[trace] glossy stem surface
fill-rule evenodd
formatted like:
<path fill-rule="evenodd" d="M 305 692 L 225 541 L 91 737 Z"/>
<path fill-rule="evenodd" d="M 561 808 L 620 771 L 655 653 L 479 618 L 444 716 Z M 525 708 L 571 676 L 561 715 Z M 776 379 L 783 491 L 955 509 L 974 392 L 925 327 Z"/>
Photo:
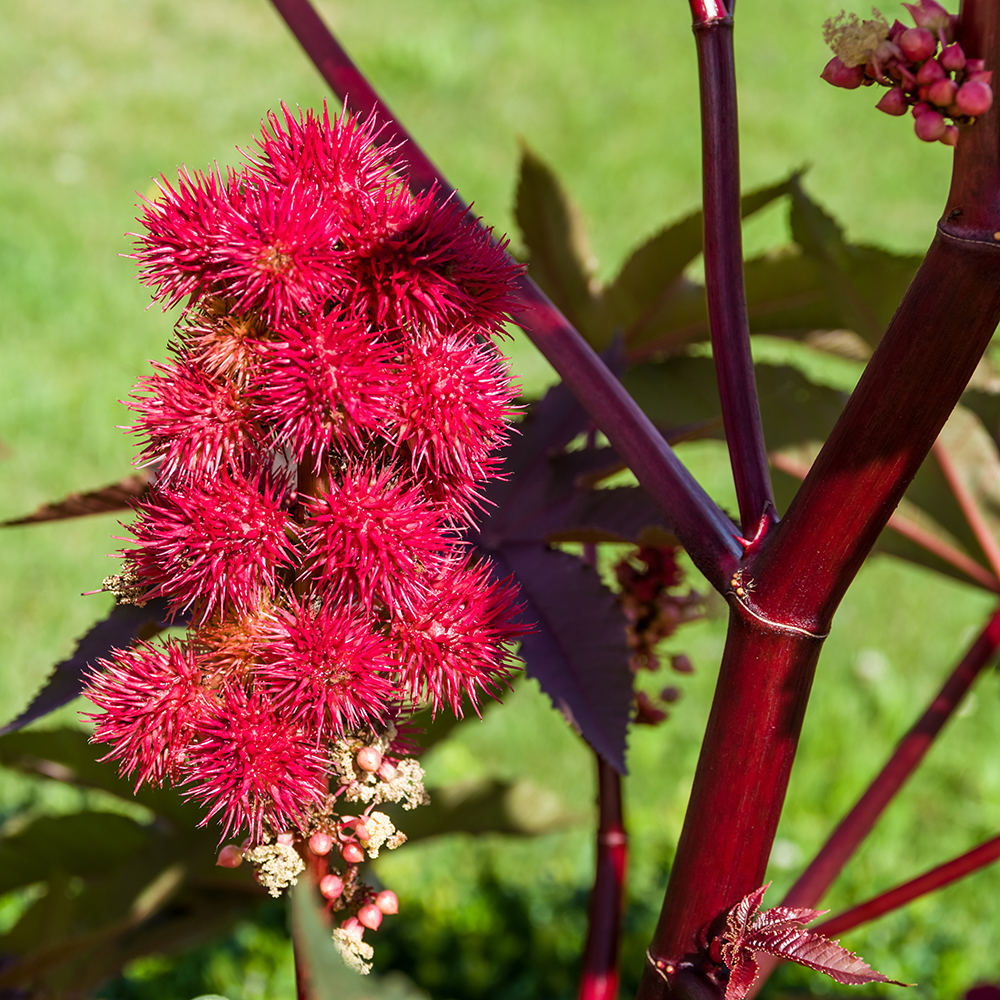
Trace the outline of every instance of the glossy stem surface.
<path fill-rule="evenodd" d="M 623 821 L 621 776 L 596 753 L 597 767 L 599 819 L 597 838 L 595 881 L 588 908 L 588 928 L 583 957 L 578 1000 L 617 1000 L 619 980 L 618 961 L 628 857 L 628 843 Z"/>
<path fill-rule="evenodd" d="M 533 342 L 563 379 L 653 499 L 699 569 L 717 589 L 722 589 L 741 557 L 735 527 L 681 463 L 667 443 L 600 358 L 530 278 L 522 274 L 516 285 L 523 309 L 518 318 Z M 329 85 L 350 109 L 363 115 L 377 114 L 387 142 L 400 146 L 396 158 L 415 189 L 426 189 L 436 184 L 445 197 L 455 190 L 398 122 L 345 52 L 307 0 L 271 0 Z"/>
<path fill-rule="evenodd" d="M 1000 856 L 1000 835 L 970 851 L 927 872 L 811 928 L 827 936 L 838 935 L 903 906 L 921 896 L 944 887 L 996 861 Z"/>
<path fill-rule="evenodd" d="M 705 19 L 704 3 L 692 0 L 699 71 L 701 106 L 705 278 L 709 323 L 724 426 L 744 536 L 751 540 L 763 515 L 777 521 L 751 354 L 743 269 L 737 103 L 732 21 L 731 17 Z"/>

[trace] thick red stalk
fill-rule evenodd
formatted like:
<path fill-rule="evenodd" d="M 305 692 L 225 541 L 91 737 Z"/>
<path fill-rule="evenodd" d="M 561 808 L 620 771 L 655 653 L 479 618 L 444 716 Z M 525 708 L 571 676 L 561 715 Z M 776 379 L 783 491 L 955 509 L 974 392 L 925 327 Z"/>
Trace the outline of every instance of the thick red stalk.
<path fill-rule="evenodd" d="M 741 223 L 737 101 L 732 17 L 720 15 L 714 3 L 709 11 L 701 0 L 691 0 L 698 57 L 701 103 L 704 225 L 704 260 L 709 322 L 723 418 L 744 536 L 751 540 L 763 515 L 777 521 L 755 381 L 744 284 Z"/>
<path fill-rule="evenodd" d="M 1000 148 L 995 107 L 977 121 L 966 151 L 959 142 L 950 205 L 964 210 L 943 220 L 924 262 L 848 404 L 786 514 L 731 583 L 733 615 L 716 694 L 664 906 L 638 994 L 642 999 L 689 993 L 653 964 L 678 968 L 685 955 L 703 955 L 704 930 L 722 912 L 762 884 L 820 646 L 839 603 L 963 391 L 1000 318 L 1000 204 Z M 974 0 L 963 9 L 967 33 L 992 69 L 999 42 L 997 3 Z"/>
<path fill-rule="evenodd" d="M 733 525 L 680 462 L 649 419 L 642 412 L 600 358 L 530 278 L 523 274 L 516 285 L 523 309 L 519 318 L 536 346 L 557 371 L 666 516 L 697 567 L 720 590 L 738 563 L 740 550 Z M 385 126 L 384 138 L 400 147 L 396 158 L 415 188 L 426 188 L 436 183 L 443 196 L 451 195 L 454 190 L 402 127 L 342 49 L 307 0 L 271 0 L 328 83 L 350 109 L 363 115 L 375 113 Z"/>
<path fill-rule="evenodd" d="M 871 829 L 883 811 L 919 764 L 946 723 L 950 718 L 982 669 L 991 661 L 1000 645 L 1000 610 L 997 610 L 920 718 L 903 738 L 887 763 L 853 808 L 841 822 L 821 850 L 782 900 L 782 906 L 811 907 L 816 905 Z"/>
<path fill-rule="evenodd" d="M 813 860 L 783 898 L 781 905 L 795 907 L 815 907 L 873 827 L 882 813 L 921 762 L 934 741 L 984 667 L 991 661 L 1000 645 L 1000 609 L 997 609 L 921 717 L 903 738 L 886 764 L 856 804 L 840 823 Z M 761 954 L 758 963 L 760 972 L 752 996 L 756 994 L 781 960 Z"/>
<path fill-rule="evenodd" d="M 627 837 L 623 823 L 620 775 L 597 754 L 599 820 L 595 880 L 588 908 L 588 931 L 584 950 L 578 1000 L 617 1000 L 619 979 L 618 958 L 628 853 Z"/>
<path fill-rule="evenodd" d="M 812 928 L 827 936 L 843 933 L 900 907 L 923 895 L 944 887 L 996 861 L 1000 856 L 1000 835 L 970 851 L 919 876 L 848 910 Z"/>

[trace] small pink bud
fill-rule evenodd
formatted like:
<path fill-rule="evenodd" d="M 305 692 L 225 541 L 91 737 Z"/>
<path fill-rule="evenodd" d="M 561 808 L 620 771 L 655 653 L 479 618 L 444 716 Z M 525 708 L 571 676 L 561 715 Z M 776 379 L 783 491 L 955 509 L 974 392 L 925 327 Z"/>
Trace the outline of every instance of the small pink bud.
<path fill-rule="evenodd" d="M 928 91 L 928 95 L 930 102 L 940 107 L 947 107 L 952 104 L 958 89 L 957 85 L 951 80 L 947 78 L 943 78 L 931 84 Z"/>
<path fill-rule="evenodd" d="M 919 0 L 919 3 L 902 3 L 909 10 L 916 24 L 931 31 L 936 32 L 940 29 L 951 29 L 951 15 L 935 0 Z"/>
<path fill-rule="evenodd" d="M 965 83 L 959 88 L 955 97 L 955 103 L 961 110 L 964 115 L 977 116 L 986 112 L 992 104 L 993 96 L 991 87 L 986 83 L 978 81 L 971 81 Z"/>
<path fill-rule="evenodd" d="M 890 29 L 889 37 L 890 41 L 898 44 L 899 37 L 908 29 L 907 26 L 897 19 L 896 19 Z"/>
<path fill-rule="evenodd" d="M 332 874 L 328 874 L 321 879 L 319 883 L 319 889 L 321 893 L 326 899 L 331 900 L 336 899 L 342 895 L 344 888 L 343 880 L 339 876 Z"/>
<path fill-rule="evenodd" d="M 364 822 L 358 821 L 355 827 L 355 833 L 359 840 L 364 841 L 368 841 L 371 836 L 370 832 Z"/>
<path fill-rule="evenodd" d="M 912 116 L 916 119 L 931 110 L 927 104 L 923 102 L 917 102 L 911 110 Z"/>
<path fill-rule="evenodd" d="M 920 27 L 906 29 L 895 41 L 906 57 L 912 62 L 921 62 L 931 57 L 937 49 L 937 40 L 930 30 Z"/>
<path fill-rule="evenodd" d="M 694 668 L 689 657 L 684 654 L 679 654 L 671 657 L 671 666 L 674 671 L 684 674 L 690 674 L 694 672 Z"/>
<path fill-rule="evenodd" d="M 228 868 L 235 868 L 240 866 L 243 861 L 243 854 L 242 850 L 234 845 L 227 845 L 221 849 L 216 862 L 217 866 Z"/>
<path fill-rule="evenodd" d="M 383 913 L 376 904 L 368 903 L 359 908 L 357 920 L 364 926 L 372 930 L 377 930 L 383 919 Z"/>
<path fill-rule="evenodd" d="M 348 935 L 359 941 L 363 938 L 364 927 L 360 922 L 357 917 L 350 917 L 341 922 L 341 929 L 345 931 Z"/>
<path fill-rule="evenodd" d="M 669 704 L 674 703 L 680 699 L 682 692 L 676 687 L 671 686 L 662 689 L 659 696 L 662 701 Z"/>
<path fill-rule="evenodd" d="M 394 765 L 387 761 L 383 761 L 380 765 L 376 772 L 380 778 L 387 782 L 391 782 L 397 777 L 398 773 L 397 769 Z"/>
<path fill-rule="evenodd" d="M 294 841 L 294 836 L 290 833 L 287 832 L 277 835 L 277 843 L 284 846 L 292 846 Z"/>
<path fill-rule="evenodd" d="M 250 849 L 253 843 L 251 838 L 247 836 L 243 841 L 241 845 L 241 850 L 244 851 Z"/>
<path fill-rule="evenodd" d="M 916 119 L 914 129 L 917 136 L 923 141 L 932 142 L 939 140 L 945 134 L 946 124 L 942 115 L 933 111 L 928 111 Z"/>
<path fill-rule="evenodd" d="M 917 79 L 918 83 L 923 85 L 931 83 L 946 76 L 945 72 L 941 65 L 937 60 L 929 59 L 922 65 L 917 73 Z"/>
<path fill-rule="evenodd" d="M 368 772 L 376 772 L 382 761 L 382 754 L 374 747 L 364 747 L 358 752 L 356 760 L 359 768 Z"/>
<path fill-rule="evenodd" d="M 310 850 L 315 854 L 321 856 L 329 854 L 333 845 L 333 839 L 329 834 L 322 832 L 317 832 L 310 837 L 308 842 Z"/>
<path fill-rule="evenodd" d="M 358 844 L 351 842 L 343 846 L 341 852 L 345 861 L 352 864 L 356 864 L 362 862 L 365 856 L 363 851 Z"/>
<path fill-rule="evenodd" d="M 966 60 L 964 52 L 957 42 L 946 47 L 939 56 L 938 60 L 944 69 L 950 72 L 954 72 L 963 69 L 966 65 Z"/>
<path fill-rule="evenodd" d="M 388 915 L 398 914 L 399 906 L 398 898 L 394 892 L 390 890 L 383 890 L 376 895 L 375 904 L 382 913 Z"/>
<path fill-rule="evenodd" d="M 945 134 L 941 137 L 940 142 L 950 146 L 954 146 L 957 144 L 959 135 L 959 130 L 957 126 L 953 125 L 947 125 L 946 127 Z"/>
<path fill-rule="evenodd" d="M 993 70 L 981 70 L 973 72 L 967 74 L 964 82 L 981 82 L 991 86 L 992 81 Z"/>
<path fill-rule="evenodd" d="M 821 73 L 821 78 L 832 85 L 846 89 L 855 89 L 861 85 L 864 79 L 864 70 L 863 66 L 847 67 L 839 57 L 833 57 Z"/>
<path fill-rule="evenodd" d="M 929 95 L 930 85 L 924 85 L 919 88 L 917 96 L 920 103 L 927 105 L 929 101 Z"/>
<path fill-rule="evenodd" d="M 894 87 L 887 91 L 887 92 L 877 104 L 876 108 L 890 115 L 897 116 L 904 115 L 908 107 L 908 102 L 902 88 L 898 87 Z"/>
<path fill-rule="evenodd" d="M 968 73 L 973 73 L 983 71 L 985 68 L 985 59 L 974 59 L 970 58 L 966 60 L 965 68 Z"/>

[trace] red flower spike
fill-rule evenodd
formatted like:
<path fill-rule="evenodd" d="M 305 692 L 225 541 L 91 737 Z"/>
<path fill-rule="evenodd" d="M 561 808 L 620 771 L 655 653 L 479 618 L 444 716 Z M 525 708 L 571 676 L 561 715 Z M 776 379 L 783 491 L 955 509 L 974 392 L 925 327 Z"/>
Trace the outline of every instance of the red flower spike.
<path fill-rule="evenodd" d="M 298 825 L 305 807 L 325 801 L 327 761 L 307 735 L 283 719 L 259 692 L 249 695 L 236 687 L 227 689 L 214 711 L 198 719 L 197 739 L 184 760 L 186 797 L 211 807 L 201 826 L 219 814 L 223 827 L 223 839 L 246 825 L 254 843 L 262 839 L 265 823 L 274 831 Z"/>
<path fill-rule="evenodd" d="M 743 1000 L 755 982 L 758 970 L 753 953 L 761 952 L 806 966 L 829 976 L 837 982 L 848 985 L 879 982 L 906 986 L 870 968 L 864 961 L 821 934 L 806 929 L 804 925 L 826 912 L 807 908 L 778 907 L 762 912 L 758 911 L 769 883 L 746 896 L 728 912 L 725 930 L 720 937 L 722 959 L 731 972 L 724 1000 Z"/>
<path fill-rule="evenodd" d="M 435 709 L 446 706 L 461 716 L 463 694 L 477 705 L 481 692 L 493 693 L 508 677 L 513 657 L 503 644 L 517 639 L 526 630 L 518 622 L 517 590 L 508 583 L 492 580 L 488 567 L 467 562 L 450 564 L 437 579 L 427 585 L 420 602 L 402 610 L 391 622 L 391 635 L 401 667 L 403 691 L 415 700 L 427 699 Z"/>
<path fill-rule="evenodd" d="M 344 236 L 344 245 L 350 252 L 346 265 L 357 282 L 352 300 L 374 323 L 412 329 L 428 328 L 435 331 L 474 326 L 493 335 L 501 335 L 515 302 L 512 283 L 520 268 L 505 255 L 506 243 L 493 242 L 489 231 L 476 226 L 460 205 L 450 202 L 442 204 L 434 190 L 415 196 L 401 188 L 373 201 L 365 212 L 356 215 Z"/>
<path fill-rule="evenodd" d="M 406 445 L 414 474 L 435 479 L 447 478 L 454 484 L 467 483 L 466 493 L 491 474 L 499 461 L 490 454 L 507 438 L 506 418 L 512 414 L 516 388 L 508 377 L 506 359 L 489 343 L 477 342 L 471 333 L 441 335 L 426 333 L 416 335 L 406 343 L 399 373 L 400 385 L 406 388 L 396 396 L 395 447 Z"/>
<path fill-rule="evenodd" d="M 159 785 L 167 778 L 175 775 L 179 764 L 185 760 L 196 722 L 211 704 L 214 696 L 202 684 L 202 670 L 192 646 L 169 640 L 162 647 L 141 643 L 128 650 L 118 651 L 113 661 L 102 660 L 90 674 L 84 693 L 104 714 L 88 716 L 97 724 L 92 741 L 112 744 L 112 750 L 103 759 L 118 759 L 123 776 L 138 772 L 136 790 L 146 781 Z"/>
<path fill-rule="evenodd" d="M 389 364 L 389 344 L 378 344 L 360 321 L 316 312 L 302 318 L 262 351 L 260 361 L 250 392 L 254 417 L 270 426 L 274 439 L 288 447 L 297 461 L 311 453 L 317 471 L 332 447 L 364 449 L 370 434 L 388 421 L 392 413 L 388 400 L 394 391 L 394 376 Z"/>
<path fill-rule="evenodd" d="M 131 528 L 140 546 L 123 554 L 141 582 L 149 587 L 147 598 L 167 597 L 171 613 L 197 607 L 202 621 L 226 605 L 239 612 L 253 610 L 265 593 L 274 592 L 279 567 L 288 561 L 291 545 L 287 533 L 295 526 L 282 507 L 280 492 L 261 475 L 251 482 L 240 474 L 221 474 L 213 479 L 155 491 L 152 498 L 135 504 L 141 516 Z"/>
<path fill-rule="evenodd" d="M 158 481 L 165 485 L 191 478 L 215 477 L 221 470 L 242 468 L 261 455 L 265 444 L 260 429 L 250 418 L 247 406 L 234 384 L 209 378 L 199 365 L 184 356 L 173 366 L 152 363 L 158 374 L 140 379 L 137 389 L 148 394 L 128 401 L 127 406 L 141 415 L 132 430 L 146 439 L 138 464 L 144 466 L 159 463 Z"/>
<path fill-rule="evenodd" d="M 372 631 L 369 621 L 350 609 L 330 603 L 313 608 L 293 600 L 289 609 L 275 609 L 254 640 L 257 663 L 254 669 L 258 684 L 283 716 L 308 729 L 318 739 L 335 737 L 383 719 L 396 693 L 386 674 L 394 666 L 386 640 Z"/>
<path fill-rule="evenodd" d="M 389 466 L 379 472 L 370 468 L 347 469 L 340 484 L 332 484 L 329 492 L 306 501 L 308 514 L 303 536 L 308 570 L 322 588 L 329 586 L 341 600 L 359 599 L 362 605 L 370 609 L 378 599 L 392 611 L 410 604 L 423 576 L 442 560 L 444 550 L 459 543 L 454 537 L 444 533 L 444 517 L 419 488 L 400 482 L 396 468 Z"/>

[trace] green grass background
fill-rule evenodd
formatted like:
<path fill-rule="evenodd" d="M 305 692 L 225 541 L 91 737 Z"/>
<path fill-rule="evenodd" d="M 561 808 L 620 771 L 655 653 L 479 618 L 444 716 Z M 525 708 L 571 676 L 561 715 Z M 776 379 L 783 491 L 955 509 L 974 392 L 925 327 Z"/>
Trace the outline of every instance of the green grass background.
<path fill-rule="evenodd" d="M 116 426 L 128 420 L 118 401 L 163 349 L 173 320 L 152 308 L 127 259 L 136 199 L 158 173 L 237 162 L 262 116 L 281 102 L 318 107 L 328 91 L 266 0 L 0 0 L 0 517 L 12 517 L 68 492 L 113 481 L 127 472 L 134 447 Z M 520 137 L 552 165 L 583 210 L 603 278 L 613 275 L 633 246 L 698 203 L 700 180 L 695 60 L 686 5 L 679 0 L 368 0 L 351 4 L 326 0 L 318 5 L 361 67 L 446 174 L 491 224 L 518 240 L 511 215 Z M 765 184 L 809 163 L 808 186 L 857 240 L 917 253 L 928 244 L 946 192 L 950 153 L 915 141 L 909 123 L 873 112 L 876 93 L 835 91 L 817 78 L 826 58 L 818 27 L 841 6 L 833 0 L 741 0 L 737 34 L 744 186 Z M 822 659 L 775 857 L 772 903 L 864 786 L 981 622 L 992 602 L 977 592 L 887 560 L 866 567 L 841 609 Z M 591 833 L 585 824 L 528 841 L 485 838 L 413 845 L 384 860 L 379 873 L 419 918 L 429 957 L 421 975 L 436 997 L 457 996 L 448 966 L 462 969 L 471 996 L 555 996 L 572 979 L 592 858 Z M 990 675 L 849 867 L 827 902 L 838 909 L 978 843 L 1000 827 L 1000 764 L 996 755 L 997 680 Z M 6 717 L 20 710 L 82 630 L 108 610 L 107 596 L 79 597 L 108 573 L 116 523 L 108 517 L 0 532 L 0 704 Z M 680 825 L 723 639 L 724 622 L 718 618 L 682 630 L 673 647 L 691 653 L 698 669 L 666 726 L 631 734 L 626 795 L 633 844 L 628 978 L 633 981 Z M 996 872 L 988 871 L 844 938 L 886 974 L 921 983 L 912 995 L 951 998 L 978 978 L 1000 979 Z M 552 815 L 590 813 L 593 788 L 591 757 L 531 682 L 522 682 L 505 703 L 462 727 L 427 760 L 432 780 L 452 782 L 490 776 L 529 778 Z M 275 961 L 252 967 L 243 944 L 203 963 L 230 1000 L 288 996 L 288 946 L 277 938 Z M 508 933 L 494 921 L 502 897 L 537 931 L 521 964 L 551 964 L 559 975 L 502 991 L 496 946 Z M 5 776 L 0 798 L 4 814 L 79 807 L 71 797 Z M 730 482 L 714 445 L 681 449 L 721 502 L 732 504 Z M 137 965 L 121 997 L 170 998 L 170 962 Z M 744 240 L 752 253 L 788 240 L 783 214 L 777 207 L 748 224 Z M 518 341 L 512 366 L 530 391 L 540 391 L 553 377 L 531 346 Z M 775 984 L 820 993 L 834 988 L 821 977 L 792 971 Z M 263 955 L 268 923 L 242 932 Z M 470 945 L 465 966 L 449 949 Z"/>

